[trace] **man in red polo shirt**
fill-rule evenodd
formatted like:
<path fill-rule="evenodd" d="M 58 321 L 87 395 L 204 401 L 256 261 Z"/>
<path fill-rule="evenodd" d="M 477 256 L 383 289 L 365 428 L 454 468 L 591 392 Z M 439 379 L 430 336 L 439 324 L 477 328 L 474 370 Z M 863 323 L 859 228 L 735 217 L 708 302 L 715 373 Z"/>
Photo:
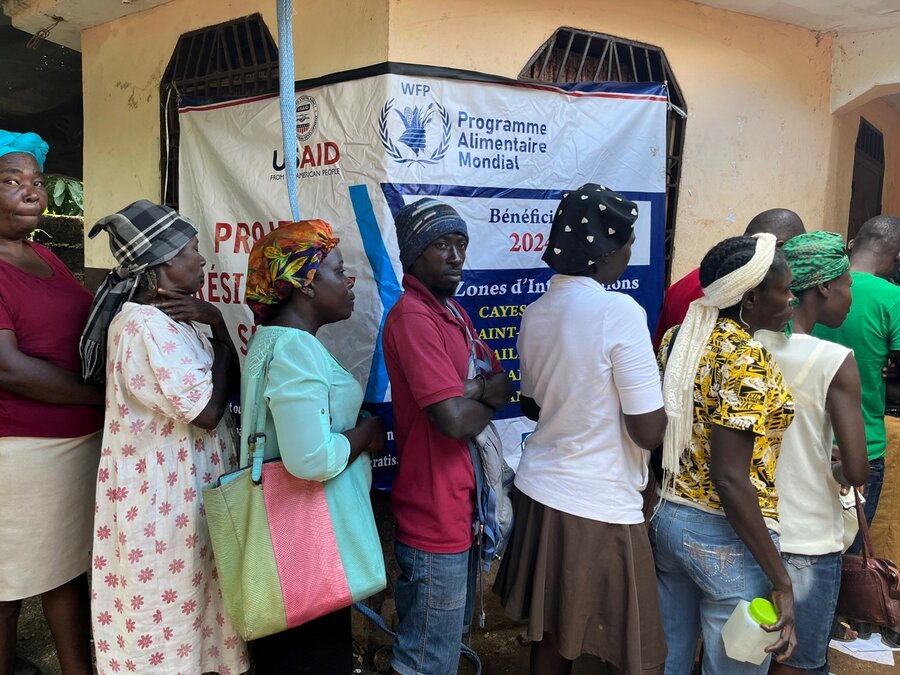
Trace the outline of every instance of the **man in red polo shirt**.
<path fill-rule="evenodd" d="M 383 335 L 384 354 L 391 385 L 398 467 L 392 490 L 392 507 L 396 517 L 395 554 L 401 572 L 394 589 L 399 625 L 393 651 L 392 672 L 402 675 L 451 675 L 457 672 L 461 638 L 471 619 L 475 558 L 472 552 L 476 481 L 467 440 L 481 431 L 512 394 L 510 381 L 492 353 L 488 355 L 494 366 L 492 375 L 467 380 L 470 349 L 475 330 L 464 309 L 452 299 L 461 280 L 468 239 L 466 224 L 451 206 L 427 197 L 402 208 L 395 218 L 405 292 L 387 315 Z"/>

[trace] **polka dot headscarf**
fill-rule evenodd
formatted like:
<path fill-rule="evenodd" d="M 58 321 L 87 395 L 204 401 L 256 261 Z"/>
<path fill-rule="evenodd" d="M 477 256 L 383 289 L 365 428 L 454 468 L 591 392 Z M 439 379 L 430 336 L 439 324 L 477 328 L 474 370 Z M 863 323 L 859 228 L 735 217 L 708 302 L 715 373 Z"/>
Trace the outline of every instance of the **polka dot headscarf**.
<path fill-rule="evenodd" d="M 637 205 L 616 192 L 598 184 L 586 184 L 575 190 L 564 193 L 552 223 L 548 246 L 541 259 L 550 267 L 560 274 L 579 274 L 585 272 L 589 266 L 604 256 L 625 246 L 631 237 L 638 214 Z"/>

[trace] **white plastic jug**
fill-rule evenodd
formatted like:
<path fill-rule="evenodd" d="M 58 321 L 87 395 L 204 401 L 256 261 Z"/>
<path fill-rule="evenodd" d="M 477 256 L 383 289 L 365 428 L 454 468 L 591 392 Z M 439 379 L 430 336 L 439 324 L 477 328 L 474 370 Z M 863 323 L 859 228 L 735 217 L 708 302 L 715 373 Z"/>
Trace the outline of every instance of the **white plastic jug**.
<path fill-rule="evenodd" d="M 726 653 L 730 659 L 760 665 L 769 654 L 764 649 L 775 643 L 779 637 L 778 633 L 770 633 L 762 629 L 761 625 L 770 625 L 777 622 L 778 614 L 773 604 L 765 598 L 756 598 L 751 602 L 741 600 L 723 627 L 722 634 Z"/>

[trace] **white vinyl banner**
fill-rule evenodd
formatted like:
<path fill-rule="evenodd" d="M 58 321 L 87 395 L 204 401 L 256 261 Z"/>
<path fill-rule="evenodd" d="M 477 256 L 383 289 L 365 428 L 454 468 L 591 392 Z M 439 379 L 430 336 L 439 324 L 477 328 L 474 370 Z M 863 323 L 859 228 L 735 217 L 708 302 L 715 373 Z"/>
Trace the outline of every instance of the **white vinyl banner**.
<path fill-rule="evenodd" d="M 296 139 L 298 150 L 298 195 L 301 217 L 327 220 L 340 238 L 347 269 L 356 276 L 356 310 L 350 320 L 321 329 L 319 337 L 365 387 L 368 408 L 390 420 L 390 388 L 379 341 L 385 315 L 403 290 L 393 218 L 402 206 L 428 195 L 455 207 L 468 224 L 470 239 L 463 280 L 457 295 L 479 332 L 494 349 L 517 389 L 519 378 L 516 338 L 522 310 L 544 291 L 551 273 L 541 260 L 554 210 L 562 192 L 590 181 L 609 186 L 638 203 L 639 215 L 631 265 L 613 289 L 632 294 L 646 309 L 650 323 L 655 323 L 663 292 L 664 270 L 666 96 L 662 84 L 598 83 L 557 87 L 500 80 L 432 68 L 386 66 L 371 74 L 300 89 L 296 95 Z M 207 278 L 200 295 L 221 307 L 241 355 L 254 329 L 251 314 L 243 301 L 248 252 L 254 241 L 291 217 L 285 185 L 278 97 L 266 96 L 217 104 L 185 106 L 180 109 L 179 209 L 199 226 L 201 251 L 207 260 Z M 514 403 L 501 413 L 498 423 L 511 464 L 517 461 L 522 440 L 533 427 Z M 378 487 L 388 487 L 395 457 L 391 454 L 373 460 Z M 572 326 L 589 340 L 592 326 Z"/>

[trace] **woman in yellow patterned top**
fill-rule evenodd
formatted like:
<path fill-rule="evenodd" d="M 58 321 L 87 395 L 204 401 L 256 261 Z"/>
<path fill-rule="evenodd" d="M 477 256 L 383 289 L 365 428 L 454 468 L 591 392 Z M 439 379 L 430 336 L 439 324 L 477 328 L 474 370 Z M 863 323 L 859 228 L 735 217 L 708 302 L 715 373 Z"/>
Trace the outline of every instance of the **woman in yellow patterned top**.
<path fill-rule="evenodd" d="M 791 273 L 771 234 L 726 239 L 705 255 L 699 271 L 705 296 L 692 304 L 682 325 L 667 332 L 658 357 L 664 374 L 664 396 L 669 422 L 663 453 L 664 476 L 661 502 L 651 526 L 664 628 L 668 645 L 666 675 L 685 675 L 691 671 L 697 639 L 702 632 L 704 642 L 703 671 L 705 675 L 765 674 L 770 660 L 758 665 L 731 660 L 725 652 L 720 630 L 740 600 L 771 596 L 779 611 L 779 622 L 767 628 L 773 633 L 771 650 L 779 660 L 788 657 L 795 646 L 792 584 L 778 552 L 778 520 L 775 470 L 783 434 L 793 418 L 794 401 L 771 354 L 751 337 L 757 329 L 782 330 L 792 315 Z"/>

